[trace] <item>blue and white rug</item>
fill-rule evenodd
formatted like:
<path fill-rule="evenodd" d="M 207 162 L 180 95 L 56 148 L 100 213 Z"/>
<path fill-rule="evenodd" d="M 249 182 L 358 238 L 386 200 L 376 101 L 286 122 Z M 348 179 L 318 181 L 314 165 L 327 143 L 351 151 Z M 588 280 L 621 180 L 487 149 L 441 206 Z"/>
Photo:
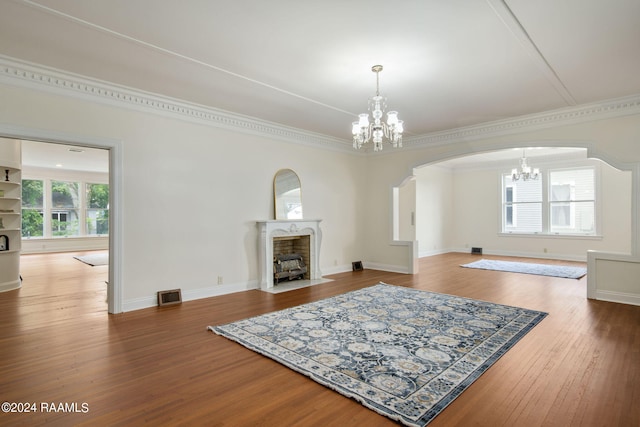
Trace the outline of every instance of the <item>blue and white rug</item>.
<path fill-rule="evenodd" d="M 482 259 L 475 262 L 463 265 L 461 267 L 511 272 L 529 274 L 550 276 L 564 278 L 579 279 L 587 274 L 587 269 L 582 267 L 540 264 L 532 263 L 491 260 Z"/>
<path fill-rule="evenodd" d="M 547 315 L 542 312 L 379 283 L 374 286 L 311 303 L 215 327 L 209 329 L 279 362 L 346 396 L 353 398 L 372 410 L 409 426 L 425 426 Z"/>

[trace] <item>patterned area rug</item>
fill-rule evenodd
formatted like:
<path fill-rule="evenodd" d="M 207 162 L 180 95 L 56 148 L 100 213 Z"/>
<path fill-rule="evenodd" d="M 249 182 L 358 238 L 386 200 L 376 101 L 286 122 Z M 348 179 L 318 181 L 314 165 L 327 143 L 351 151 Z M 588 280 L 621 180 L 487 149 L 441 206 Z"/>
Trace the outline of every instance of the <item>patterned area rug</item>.
<path fill-rule="evenodd" d="M 461 267 L 511 272 L 529 274 L 551 276 L 564 278 L 579 279 L 588 273 L 586 268 L 568 266 L 540 264 L 520 262 L 514 262 L 482 259 L 475 262 L 463 265 Z"/>
<path fill-rule="evenodd" d="M 273 359 L 344 395 L 352 398 L 383 415 L 409 426 L 425 426 L 526 334 L 545 317 L 546 313 L 380 283 L 374 286 L 315 302 L 208 329 Z"/>

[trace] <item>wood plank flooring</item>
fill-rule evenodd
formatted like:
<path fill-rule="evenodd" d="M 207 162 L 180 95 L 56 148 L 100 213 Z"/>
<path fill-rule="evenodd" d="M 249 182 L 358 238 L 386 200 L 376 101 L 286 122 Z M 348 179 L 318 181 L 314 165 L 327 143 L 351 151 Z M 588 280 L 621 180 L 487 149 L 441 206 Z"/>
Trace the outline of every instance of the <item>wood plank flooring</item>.
<path fill-rule="evenodd" d="M 332 275 L 333 282 L 280 294 L 252 291 L 115 315 L 106 313 L 107 266 L 90 267 L 72 258 L 76 253 L 22 256 L 23 289 L 0 294 L 0 402 L 37 403 L 37 413 L 0 413 L 0 425 L 89 425 L 128 426 L 133 425 L 246 426 L 390 426 L 396 423 L 269 359 L 206 330 L 207 325 L 221 324 L 335 295 L 381 282 L 530 308 L 550 314 L 433 421 L 430 426 L 640 426 L 640 307 L 586 300 L 586 278 L 576 280 L 460 268 L 460 264 L 479 259 L 477 255 L 453 253 L 420 259 L 420 273 L 413 276 L 369 270 Z M 77 404 L 77 413 L 42 412 L 41 403 L 70 405 Z M 577 263 L 530 260 L 534 262 L 581 265 Z"/>

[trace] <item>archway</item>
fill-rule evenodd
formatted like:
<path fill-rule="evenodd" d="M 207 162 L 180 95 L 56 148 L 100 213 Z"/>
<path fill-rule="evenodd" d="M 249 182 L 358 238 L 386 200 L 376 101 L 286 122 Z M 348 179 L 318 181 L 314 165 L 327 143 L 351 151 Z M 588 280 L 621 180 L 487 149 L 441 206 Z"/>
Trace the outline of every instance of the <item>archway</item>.
<path fill-rule="evenodd" d="M 622 254 L 614 254 L 610 249 L 584 251 L 580 259 L 587 259 L 589 267 L 588 282 L 588 297 L 635 304 L 638 300 L 637 292 L 633 286 L 632 274 L 625 271 L 634 271 L 639 262 L 638 255 L 638 230 L 637 217 L 640 186 L 640 166 L 635 163 L 626 163 L 607 154 L 595 150 L 592 143 L 579 141 L 568 143 L 564 141 L 546 141 L 542 144 L 536 141 L 527 143 L 510 144 L 506 143 L 497 143 L 485 150 L 473 149 L 467 145 L 463 146 L 459 145 L 455 149 L 442 151 L 435 154 L 426 152 L 423 159 L 417 158 L 414 162 L 414 166 L 401 182 L 414 175 L 415 168 L 425 165 L 434 166 L 446 160 L 459 159 L 468 156 L 517 148 L 516 152 L 521 153 L 522 148 L 543 146 L 557 148 L 561 147 L 580 148 L 586 149 L 586 157 L 600 160 L 614 168 L 626 172 L 628 176 L 628 198 L 626 211 L 630 217 L 628 224 L 624 230 L 625 238 L 627 243 Z M 618 288 L 610 289 L 602 275 L 615 269 L 617 275 L 622 277 Z M 392 227 L 396 227 L 395 223 L 397 217 L 407 218 L 408 213 L 394 207 L 392 211 L 394 217 Z M 471 250 L 463 245 L 457 249 L 466 250 Z M 398 191 L 399 186 L 393 188 L 393 195 Z M 424 256 L 424 246 L 420 252 L 420 256 Z M 438 251 L 431 246 L 431 251 Z M 612 192 L 620 192 L 619 188 Z M 541 257 L 549 256 L 541 253 Z M 505 172 L 511 169 L 505 167 Z M 596 285 L 596 280 L 602 283 Z M 416 218 L 417 223 L 421 220 Z"/>

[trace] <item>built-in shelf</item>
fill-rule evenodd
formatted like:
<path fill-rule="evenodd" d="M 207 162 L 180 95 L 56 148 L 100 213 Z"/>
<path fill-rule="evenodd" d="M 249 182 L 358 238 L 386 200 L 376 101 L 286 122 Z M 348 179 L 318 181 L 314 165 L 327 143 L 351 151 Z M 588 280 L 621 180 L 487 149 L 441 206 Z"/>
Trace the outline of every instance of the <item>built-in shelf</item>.
<path fill-rule="evenodd" d="M 0 233 L 3 243 L 8 244 L 8 249 L 0 250 L 0 292 L 16 289 L 21 286 L 20 269 L 21 237 L 21 175 L 21 141 L 13 139 L 0 138 L 0 219 L 4 228 L 0 228 Z"/>

